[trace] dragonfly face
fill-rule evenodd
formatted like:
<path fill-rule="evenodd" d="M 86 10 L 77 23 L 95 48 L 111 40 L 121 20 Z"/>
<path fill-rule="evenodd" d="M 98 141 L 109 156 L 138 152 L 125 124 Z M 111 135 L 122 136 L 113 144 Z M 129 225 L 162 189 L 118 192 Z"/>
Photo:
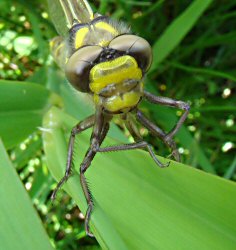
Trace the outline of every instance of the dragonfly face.
<path fill-rule="evenodd" d="M 91 127 L 93 127 L 89 148 L 80 167 L 80 179 L 82 188 L 87 201 L 88 207 L 85 218 L 85 226 L 87 234 L 92 236 L 89 226 L 89 222 L 94 205 L 91 193 L 86 181 L 85 174 L 97 152 L 109 152 L 113 151 L 137 149 L 138 148 L 147 150 L 152 158 L 159 167 L 164 167 L 170 164 L 164 164 L 159 161 L 149 144 L 145 142 L 140 134 L 135 122 L 139 122 L 151 132 L 155 136 L 161 139 L 170 148 L 175 159 L 179 161 L 179 155 L 173 137 L 176 133 L 188 115 L 189 109 L 189 105 L 181 101 L 177 101 L 166 97 L 157 97 L 143 90 L 143 79 L 152 62 L 152 52 L 149 43 L 144 39 L 131 33 L 128 27 L 124 24 L 94 13 L 86 0 L 48 0 L 52 18 L 55 26 L 58 32 L 61 36 L 54 38 L 51 42 L 52 55 L 59 66 L 64 69 L 67 79 L 76 90 L 87 93 L 92 96 L 96 107 L 96 113 L 77 124 L 72 130 L 69 144 L 66 171 L 64 176 L 58 184 L 52 195 L 53 200 L 58 190 L 69 177 L 71 173 L 75 135 Z M 184 111 L 178 122 L 169 133 L 165 133 L 155 124 L 146 118 L 144 114 L 136 107 L 142 98 L 152 103 L 178 108 Z M 109 124 L 112 116 L 116 114 L 121 114 L 121 117 L 124 121 L 126 127 L 135 140 L 135 143 L 113 146 L 102 148 L 101 145 L 109 129 Z M 132 120 L 131 112 L 135 115 L 136 121 Z"/>
<path fill-rule="evenodd" d="M 143 76 L 150 66 L 152 58 L 151 48 L 148 42 L 142 38 L 134 35 L 128 34 L 128 29 L 124 29 L 124 25 L 115 22 L 106 17 L 99 16 L 90 23 L 82 24 L 76 24 L 70 31 L 71 56 L 68 60 L 65 71 L 68 80 L 77 90 L 92 94 L 96 105 L 104 106 L 104 112 L 115 114 L 124 112 L 128 112 L 134 108 L 139 102 L 143 94 Z"/>

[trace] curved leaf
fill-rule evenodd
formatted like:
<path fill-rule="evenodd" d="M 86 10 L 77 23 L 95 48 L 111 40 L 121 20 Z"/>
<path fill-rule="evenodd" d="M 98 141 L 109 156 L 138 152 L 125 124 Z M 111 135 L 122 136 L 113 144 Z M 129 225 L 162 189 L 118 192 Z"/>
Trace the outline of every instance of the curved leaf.
<path fill-rule="evenodd" d="M 37 84 L 22 82 L 14 81 L 0 80 L 0 136 L 2 139 L 6 148 L 10 148 L 22 141 L 38 127 L 36 126 L 40 126 L 42 121 L 42 117 L 46 111 L 52 103 L 60 103 L 59 97 L 58 97 L 45 88 Z"/>
<path fill-rule="evenodd" d="M 27 192 L 24 188 L 20 180 L 8 158 L 8 157 L 1 140 L 0 141 L 0 174 L 1 178 L 0 185 L 0 199 L 1 203 L 0 218 L 0 235 L 1 249 L 12 250 L 10 249 L 19 250 L 30 250 L 34 249 L 39 250 L 49 250 L 53 249 L 51 245 L 48 237 L 34 208 L 32 203 L 29 198 Z"/>
<path fill-rule="evenodd" d="M 138 150 L 133 151 L 97 154 L 90 169 L 86 173 L 95 201 L 95 209 L 92 215 L 92 228 L 96 237 L 103 248 L 114 249 L 174 249 L 189 249 L 189 245 L 193 249 L 234 249 L 236 242 L 236 184 L 173 161 L 168 169 L 159 169 L 146 152 Z M 44 119 L 44 146 L 48 163 L 50 170 L 57 180 L 62 177 L 65 169 L 67 145 L 62 127 L 68 131 L 78 122 L 53 107 Z M 79 183 L 79 176 L 75 173 L 63 187 L 75 200 L 85 214 L 86 202 Z M 79 136 L 79 150 L 75 155 L 75 165 L 77 170 L 88 147 L 90 131 Z M 107 138 L 106 141 L 110 144 L 115 144 L 114 140 Z"/>

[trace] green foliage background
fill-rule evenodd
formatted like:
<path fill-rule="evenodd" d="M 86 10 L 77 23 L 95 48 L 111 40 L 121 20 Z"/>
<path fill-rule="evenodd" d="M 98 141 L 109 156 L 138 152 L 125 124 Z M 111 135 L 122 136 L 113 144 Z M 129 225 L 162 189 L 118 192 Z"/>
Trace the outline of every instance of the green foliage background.
<path fill-rule="evenodd" d="M 235 44 L 236 8 L 236 1 L 215 0 L 137 1 L 120 1 L 93 1 L 92 7 L 100 13 L 110 15 L 117 20 L 121 19 L 130 25 L 134 33 L 146 38 L 152 44 L 154 57 L 152 68 L 146 78 L 146 89 L 156 94 L 191 102 L 191 111 L 187 121 L 176 137 L 184 164 L 212 174 L 195 171 L 191 168 L 173 162 L 171 169 L 159 171 L 155 169 L 148 157 L 140 152 L 130 152 L 121 155 L 111 154 L 99 157 L 93 165 L 100 171 L 88 173 L 96 199 L 102 207 L 95 215 L 95 235 L 101 247 L 112 249 L 138 249 L 136 245 L 149 244 L 149 249 L 189 249 L 187 243 L 192 244 L 192 249 L 204 248 L 208 249 L 225 244 L 225 249 L 233 249 L 232 242 L 236 242 L 235 235 L 235 178 L 236 158 L 235 154 L 236 136 L 235 114 L 236 50 Z M 45 0 L 35 1 L 19 0 L 15 1 L 1 0 L 0 6 L 0 136 L 3 142 L 0 148 L 0 204 L 2 208 L 0 214 L 1 225 L 9 225 L 9 229 L 0 231 L 0 241 L 5 243 L 5 249 L 31 249 L 36 246 L 40 249 L 51 249 L 48 238 L 56 249 L 100 249 L 96 240 L 86 237 L 81 212 L 77 206 L 84 212 L 85 205 L 76 176 L 65 186 L 70 196 L 61 191 L 52 207 L 49 196 L 56 185 L 47 167 L 57 179 L 61 177 L 64 167 L 64 154 L 66 146 L 66 139 L 72 126 L 92 111 L 83 97 L 76 95 L 68 86 L 63 75 L 51 60 L 48 42 L 56 34 L 47 12 L 47 4 Z M 181 113 L 176 110 L 142 103 L 141 107 L 148 116 L 166 131 L 170 130 Z M 164 145 L 141 128 L 144 138 L 154 146 L 158 155 L 167 156 L 169 152 Z M 130 139 L 114 125 L 109 135 L 108 143 L 126 142 Z M 192 210 L 207 224 L 212 223 L 218 230 L 203 229 L 205 224 L 194 224 L 193 217 L 187 215 L 184 209 Z M 136 209 L 129 207 L 119 194 L 124 187 L 135 195 L 128 197 Z M 53 128 L 55 132 L 50 139 L 44 129 L 49 127 L 52 121 L 63 129 Z M 79 147 L 86 151 L 89 132 L 81 140 Z M 185 238 L 181 232 L 197 234 L 196 238 Z M 137 185 L 143 185 L 144 193 L 139 196 L 136 189 Z M 145 214 L 148 211 L 152 214 L 153 227 Z M 28 215 L 29 221 L 15 212 L 18 206 L 20 213 Z M 221 231 L 222 242 L 218 241 L 216 230 Z M 14 239 L 13 228 L 19 234 L 14 246 Z M 75 164 L 77 167 L 81 161 L 81 152 Z M 176 201 L 165 207 L 168 202 L 168 197 Z M 183 208 L 182 212 L 178 213 L 178 204 L 182 204 Z M 153 236 L 146 228 L 153 228 L 155 232 Z M 184 198 L 179 196 L 182 191 L 180 186 L 184 187 Z M 132 221 L 130 214 L 136 214 L 136 220 Z M 150 203 L 150 209 L 144 206 L 145 201 Z M 28 191 L 28 196 L 24 191 L 22 183 Z M 110 197 L 105 188 L 110 188 Z M 181 220 L 174 221 L 180 215 Z M 103 164 L 111 167 L 102 168 Z M 224 181 L 230 178 L 233 182 Z M 32 203 L 38 212 L 33 210 Z M 170 239 L 166 239 L 166 235 L 170 235 Z M 211 176 L 218 175 L 221 179 Z M 55 106 L 60 109 L 50 109 Z M 121 218 L 125 218 L 123 225 Z M 47 232 L 46 236 L 42 224 Z M 152 191 L 156 196 L 152 197 Z"/>

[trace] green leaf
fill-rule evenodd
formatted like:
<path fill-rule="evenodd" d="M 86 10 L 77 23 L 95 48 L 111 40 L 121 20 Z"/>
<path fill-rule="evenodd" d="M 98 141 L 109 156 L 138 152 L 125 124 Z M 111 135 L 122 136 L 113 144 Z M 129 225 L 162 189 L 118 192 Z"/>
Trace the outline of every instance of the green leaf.
<path fill-rule="evenodd" d="M 199 19 L 203 13 L 208 7 L 211 4 L 212 0 L 194 0 L 188 7 L 185 11 L 170 24 L 158 40 L 153 46 L 153 52 L 154 56 L 152 66 L 150 72 L 157 70 L 158 66 L 179 44 Z"/>
<path fill-rule="evenodd" d="M 189 249 L 189 245 L 193 249 L 234 249 L 236 244 L 236 184 L 226 180 L 200 171 L 179 163 L 172 161 L 169 168 L 163 169 L 158 168 L 146 152 L 139 150 L 131 151 L 97 154 L 86 174 L 95 202 L 95 209 L 92 215 L 92 229 L 98 241 L 104 249 Z M 57 109 L 53 108 L 48 113 L 44 120 L 44 147 L 49 168 L 53 175 L 58 180 L 64 175 L 67 151 L 67 145 L 64 128 L 68 137 L 70 129 L 78 122 Z M 66 190 L 73 198 L 85 214 L 87 205 L 80 185 L 79 176 L 75 173 L 64 186 Z M 77 170 L 89 145 L 90 130 L 78 136 L 79 142 L 79 149 L 75 154 L 75 165 Z M 106 141 L 110 145 L 117 142 L 107 137 Z M 166 162 L 163 158 L 159 160 Z"/>
<path fill-rule="evenodd" d="M 59 97 L 54 94 L 52 94 L 45 88 L 37 84 L 23 82 L 13 81 L 0 80 L 0 135 L 7 149 L 10 148 L 24 140 L 28 135 L 35 131 L 37 127 L 41 125 L 42 117 L 52 103 L 60 103 Z"/>
<path fill-rule="evenodd" d="M 49 250 L 53 249 L 51 245 L 47 235 L 35 210 L 34 211 L 33 205 L 28 196 L 26 191 L 23 186 L 18 176 L 9 160 L 1 140 L 0 141 L 0 174 L 1 178 L 0 185 L 0 199 L 1 203 L 0 218 L 1 225 L 0 230 L 0 235 L 1 249 L 12 250 L 30 250 L 34 249 L 43 250 Z"/>

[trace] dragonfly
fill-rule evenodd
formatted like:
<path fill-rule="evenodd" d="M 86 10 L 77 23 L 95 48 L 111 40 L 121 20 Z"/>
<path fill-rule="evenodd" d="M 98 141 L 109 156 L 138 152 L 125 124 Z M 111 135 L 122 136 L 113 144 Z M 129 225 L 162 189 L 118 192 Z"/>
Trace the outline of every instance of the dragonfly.
<path fill-rule="evenodd" d="M 144 78 L 150 67 L 152 62 L 152 50 L 150 44 L 143 38 L 132 33 L 132 30 L 123 22 L 114 20 L 109 17 L 94 13 L 89 3 L 85 0 L 48 0 L 49 6 L 49 12 L 59 36 L 52 39 L 50 43 L 52 55 L 55 61 L 64 71 L 69 84 L 77 91 L 87 94 L 93 102 L 95 106 L 95 114 L 89 116 L 72 128 L 69 141 L 66 169 L 63 178 L 60 180 L 52 194 L 52 199 L 55 199 L 57 192 L 68 179 L 72 173 L 75 136 L 89 128 L 93 128 L 88 149 L 80 166 L 80 181 L 88 206 L 85 217 L 85 228 L 87 235 L 92 237 L 93 235 L 90 229 L 90 220 L 94 205 L 93 198 L 86 179 L 85 174 L 96 154 L 100 152 L 107 152 L 140 149 L 146 150 L 157 165 L 162 168 L 169 166 L 170 162 L 162 163 L 156 156 L 151 145 L 142 138 L 137 125 L 139 123 L 166 144 L 171 149 L 171 155 L 176 161 L 180 161 L 180 156 L 175 142 L 173 138 L 187 117 L 189 112 L 190 107 L 189 103 L 161 96 L 157 96 L 144 90 Z M 139 105 L 143 99 L 153 104 L 157 104 L 177 108 L 183 111 L 178 121 L 168 133 L 165 132 L 154 123 L 140 110 Z M 110 123 L 114 116 L 120 117 L 135 142 L 126 144 L 102 147 L 102 144 L 108 132 Z"/>

